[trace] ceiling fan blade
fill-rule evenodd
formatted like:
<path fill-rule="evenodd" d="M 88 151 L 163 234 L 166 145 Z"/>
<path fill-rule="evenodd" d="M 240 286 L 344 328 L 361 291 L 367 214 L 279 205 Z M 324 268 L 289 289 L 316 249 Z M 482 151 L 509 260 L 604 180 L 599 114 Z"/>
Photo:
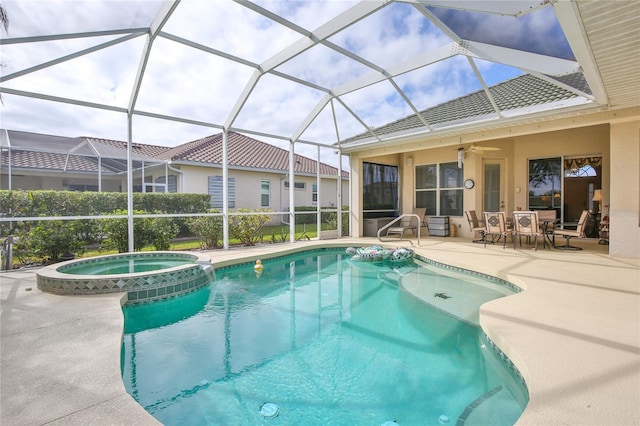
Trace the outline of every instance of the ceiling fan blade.
<path fill-rule="evenodd" d="M 464 152 L 478 153 L 482 153 L 485 151 L 496 151 L 501 149 L 496 147 L 492 147 L 478 146 L 473 145 L 464 150 L 466 151 Z"/>

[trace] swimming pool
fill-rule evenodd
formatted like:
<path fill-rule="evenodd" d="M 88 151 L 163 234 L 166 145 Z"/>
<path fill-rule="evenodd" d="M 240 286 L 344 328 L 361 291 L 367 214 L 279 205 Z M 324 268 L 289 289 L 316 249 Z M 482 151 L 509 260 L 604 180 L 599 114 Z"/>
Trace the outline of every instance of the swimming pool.
<path fill-rule="evenodd" d="M 313 425 L 441 424 L 449 423 L 511 425 L 518 419 L 527 401 L 526 389 L 515 371 L 504 362 L 473 321 L 456 318 L 456 310 L 447 313 L 446 301 L 455 301 L 465 284 L 448 293 L 443 283 L 458 272 L 444 269 L 441 277 L 435 276 L 435 269 L 413 264 L 392 268 L 385 265 L 357 264 L 342 250 L 317 250 L 263 261 L 264 271 L 257 275 L 250 264 L 218 269 L 216 282 L 191 294 L 169 300 L 124 308 L 125 322 L 122 356 L 123 379 L 128 392 L 151 414 L 164 424 Z M 486 292 L 476 289 L 478 277 L 469 275 L 469 284 L 483 301 L 487 292 L 499 297 L 512 293 L 499 283 L 488 281 L 483 284 Z M 405 289 L 404 284 L 415 286 L 417 281 L 440 281 L 421 300 Z M 434 303 L 425 303 L 430 293 Z"/>

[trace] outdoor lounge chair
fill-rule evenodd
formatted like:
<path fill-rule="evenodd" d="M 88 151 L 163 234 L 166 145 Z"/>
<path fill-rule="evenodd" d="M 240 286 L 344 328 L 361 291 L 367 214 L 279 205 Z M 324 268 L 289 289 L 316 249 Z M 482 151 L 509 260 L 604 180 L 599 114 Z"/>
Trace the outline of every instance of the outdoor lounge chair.
<path fill-rule="evenodd" d="M 565 245 L 561 246 L 554 246 L 554 248 L 564 250 L 582 250 L 582 248 L 570 245 L 570 238 L 585 238 L 585 230 L 589 215 L 588 210 L 583 210 L 577 225 L 576 230 L 564 229 L 554 229 L 554 242 L 556 235 L 563 236 L 566 240 Z"/>
<path fill-rule="evenodd" d="M 417 208 L 413 210 L 413 215 L 409 215 L 405 218 L 401 219 L 400 224 L 396 226 L 392 226 L 386 229 L 386 236 L 394 235 L 398 235 L 402 239 L 407 231 L 410 231 L 415 237 L 419 231 L 418 217 L 420 218 L 420 222 L 424 222 L 424 217 L 426 213 L 426 208 Z"/>
<path fill-rule="evenodd" d="M 465 212 L 469 225 L 471 232 L 473 232 L 475 238 L 476 233 L 480 234 L 481 239 L 476 239 L 471 242 L 475 243 L 484 243 L 486 238 L 485 234 L 486 232 L 486 228 L 483 221 L 481 226 L 479 219 L 478 221 L 477 215 L 475 210 L 471 210 Z"/>

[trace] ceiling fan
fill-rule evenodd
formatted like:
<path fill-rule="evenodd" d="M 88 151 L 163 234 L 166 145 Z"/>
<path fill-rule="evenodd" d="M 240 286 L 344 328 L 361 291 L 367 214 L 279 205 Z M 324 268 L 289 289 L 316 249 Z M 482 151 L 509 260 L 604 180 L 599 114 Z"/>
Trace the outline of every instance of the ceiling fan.
<path fill-rule="evenodd" d="M 464 149 L 464 152 L 477 153 L 481 154 L 485 152 L 486 151 L 495 151 L 500 150 L 500 148 L 494 147 L 478 146 L 474 144 L 473 144 L 468 147 Z"/>

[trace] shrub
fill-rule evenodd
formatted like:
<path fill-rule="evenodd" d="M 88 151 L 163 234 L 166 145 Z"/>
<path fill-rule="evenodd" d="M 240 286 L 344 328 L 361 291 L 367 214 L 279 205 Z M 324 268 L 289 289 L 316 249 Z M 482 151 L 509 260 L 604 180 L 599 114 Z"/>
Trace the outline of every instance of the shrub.
<path fill-rule="evenodd" d="M 151 244 L 153 245 L 156 250 L 169 250 L 171 247 L 171 240 L 177 236 L 179 231 L 179 227 L 171 218 L 165 217 L 158 217 L 154 218 L 149 218 L 147 224 L 149 227 L 148 232 Z"/>
<path fill-rule="evenodd" d="M 219 248 L 221 247 L 220 241 L 222 240 L 223 234 L 223 218 L 220 216 L 203 216 L 201 217 L 195 217 L 187 220 L 187 225 L 190 231 L 200 239 L 201 248 L 208 250 Z M 212 209 L 209 213 L 219 213 L 217 209 Z"/>
<path fill-rule="evenodd" d="M 230 216 L 229 221 L 229 227 L 230 233 L 242 243 L 248 246 L 252 246 L 261 240 L 263 227 L 270 221 L 270 216 L 266 214 L 248 214 L 244 215 L 238 215 Z M 236 213 L 253 213 L 253 211 L 248 209 L 237 209 Z M 268 209 L 260 209 L 255 212 L 268 212 Z"/>
<path fill-rule="evenodd" d="M 101 228 L 105 238 L 102 244 L 104 248 L 117 250 L 120 254 L 128 251 L 128 222 L 127 218 L 114 218 L 112 219 L 105 219 L 101 220 Z M 149 231 L 150 227 L 148 218 L 134 218 L 134 251 L 139 251 L 152 240 Z M 116 210 L 111 214 L 116 215 L 127 215 L 127 210 Z M 145 211 L 134 210 L 134 215 L 145 214 Z"/>
<path fill-rule="evenodd" d="M 62 221 L 64 220 L 51 220 L 49 221 L 39 221 L 33 226 L 28 226 L 18 230 L 15 247 L 18 258 L 24 259 L 29 258 L 36 258 L 46 262 L 58 262 L 64 254 L 68 253 L 76 255 L 80 255 L 84 253 L 86 249 L 83 232 L 85 227 L 81 220 Z"/>

